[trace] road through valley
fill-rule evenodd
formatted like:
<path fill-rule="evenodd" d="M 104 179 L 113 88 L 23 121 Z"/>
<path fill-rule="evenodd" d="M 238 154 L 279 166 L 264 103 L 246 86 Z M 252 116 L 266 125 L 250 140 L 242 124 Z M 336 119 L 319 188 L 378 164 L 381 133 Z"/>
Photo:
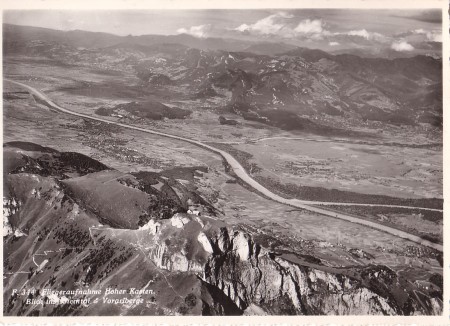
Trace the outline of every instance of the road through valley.
<path fill-rule="evenodd" d="M 7 79 L 4 80 L 20 86 L 27 89 L 30 93 L 47 103 L 47 105 L 54 109 L 64 113 L 83 118 L 110 124 L 147 133 L 161 136 L 191 143 L 218 154 L 228 163 L 236 176 L 253 189 L 274 201 L 294 207 L 314 212 L 320 214 L 362 225 L 381 231 L 412 241 L 419 244 L 433 248 L 442 252 L 444 246 L 423 239 L 418 236 L 387 226 L 363 219 L 311 205 L 329 205 L 352 206 L 373 206 L 405 208 L 412 208 L 433 211 L 443 211 L 438 209 L 392 205 L 365 204 L 351 203 L 322 202 L 318 201 L 308 201 L 296 199 L 288 199 L 275 194 L 260 184 L 249 175 L 238 161 L 231 155 L 224 151 L 196 140 L 130 125 L 84 114 L 75 112 L 64 108 L 55 103 L 46 95 L 40 91 L 23 83 Z"/>

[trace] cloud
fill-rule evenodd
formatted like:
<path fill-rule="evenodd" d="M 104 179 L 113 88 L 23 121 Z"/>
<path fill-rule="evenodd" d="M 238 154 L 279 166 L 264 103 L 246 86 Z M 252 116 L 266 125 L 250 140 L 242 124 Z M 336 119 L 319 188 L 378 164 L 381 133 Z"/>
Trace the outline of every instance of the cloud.
<path fill-rule="evenodd" d="M 438 42 L 442 42 L 442 35 L 440 31 L 439 30 L 427 31 L 423 29 L 418 29 L 411 31 L 416 34 L 421 34 L 426 35 L 426 36 L 429 41 Z"/>
<path fill-rule="evenodd" d="M 379 33 L 375 32 L 370 32 L 365 29 L 360 29 L 362 30 L 352 30 L 345 33 L 341 33 L 341 34 L 345 34 L 351 36 L 356 36 L 361 37 L 367 40 L 373 40 L 377 41 L 382 42 L 386 40 L 386 37 L 383 35 Z"/>
<path fill-rule="evenodd" d="M 235 28 L 235 30 L 242 32 L 248 31 L 251 30 L 251 25 L 248 25 L 244 23 L 244 24 L 241 25 Z"/>
<path fill-rule="evenodd" d="M 288 13 L 283 12 L 279 12 L 263 18 L 252 24 L 244 23 L 232 29 L 233 31 L 243 33 L 261 35 L 275 35 L 284 38 L 313 41 L 324 40 L 328 41 L 330 46 L 335 46 L 339 45 L 338 41 L 342 43 L 349 42 L 348 37 L 352 37 L 351 41 L 359 43 L 363 41 L 376 41 L 382 43 L 390 44 L 393 39 L 376 32 L 371 32 L 365 29 L 345 31 L 341 32 L 332 32 L 327 29 L 327 24 L 323 19 L 317 18 L 310 18 L 299 21 L 293 21 L 294 16 Z"/>
<path fill-rule="evenodd" d="M 319 34 L 323 32 L 322 21 L 318 19 L 313 20 L 307 19 L 302 21 L 298 24 L 298 26 L 293 30 L 299 33 L 306 34 Z"/>
<path fill-rule="evenodd" d="M 284 21 L 287 19 L 293 18 L 293 15 L 283 12 L 278 12 L 278 13 L 271 15 L 259 20 L 253 24 L 247 25 L 249 24 L 242 24 L 234 29 L 237 31 L 242 32 L 255 32 L 261 34 L 280 34 L 281 30 L 285 28 L 286 25 Z"/>
<path fill-rule="evenodd" d="M 311 20 L 312 19 L 307 19 L 302 21 L 301 21 L 294 30 L 293 30 L 296 35 L 300 35 L 305 36 L 311 39 L 321 40 L 325 37 L 323 36 L 328 36 L 332 34 L 327 30 L 325 29 L 325 25 L 322 21 L 321 19 L 317 19 Z"/>
<path fill-rule="evenodd" d="M 207 33 L 210 31 L 211 27 L 211 25 L 200 25 L 196 26 L 192 26 L 187 29 L 185 28 L 179 28 L 177 31 L 177 33 L 182 34 L 188 34 L 196 37 L 201 38 L 207 37 Z"/>
<path fill-rule="evenodd" d="M 360 30 L 353 30 L 346 33 L 347 35 L 354 36 L 358 36 L 362 37 L 366 39 L 369 39 L 370 35 L 368 31 L 364 29 Z"/>
<path fill-rule="evenodd" d="M 431 41 L 438 42 L 442 42 L 442 34 L 439 32 L 433 31 L 426 34 L 428 39 Z"/>
<path fill-rule="evenodd" d="M 407 51 L 411 51 L 414 50 L 414 47 L 410 44 L 405 41 L 397 41 L 393 43 L 392 42 L 391 49 L 392 49 L 399 52 Z"/>

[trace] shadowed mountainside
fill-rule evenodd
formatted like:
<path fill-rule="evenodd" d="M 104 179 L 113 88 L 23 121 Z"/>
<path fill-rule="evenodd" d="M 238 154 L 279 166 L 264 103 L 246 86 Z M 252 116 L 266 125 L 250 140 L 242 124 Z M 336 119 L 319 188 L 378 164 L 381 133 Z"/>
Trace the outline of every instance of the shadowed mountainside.
<path fill-rule="evenodd" d="M 322 259 L 304 258 L 299 252 L 277 251 L 267 248 L 262 234 L 254 235 L 236 226 L 232 227 L 215 217 L 216 212 L 187 181 L 204 168 L 174 169 L 161 172 L 120 173 L 82 155 L 70 154 L 77 160 L 65 161 L 61 152 L 30 143 L 16 142 L 5 144 L 5 202 L 4 269 L 4 307 L 6 315 L 91 315 L 192 314 L 196 315 L 283 314 L 315 315 L 330 314 L 379 314 L 400 315 L 441 313 L 442 288 L 418 299 L 415 285 L 385 266 L 371 265 L 342 269 L 329 267 Z M 67 303 L 60 305 L 47 305 L 39 309 L 39 304 L 25 304 L 25 298 L 11 291 L 25 284 L 37 288 L 57 291 L 52 294 L 37 292 L 29 295 L 27 299 L 57 299 Z M 127 284 L 127 288 L 141 289 L 140 293 L 126 293 L 128 301 L 109 305 L 107 300 L 119 300 L 124 297 L 115 293 L 104 296 L 96 291 L 114 286 L 114 284 Z M 92 301 L 86 306 L 68 301 L 80 297 Z M 203 212 L 200 216 L 187 210 L 195 208 Z M 74 291 L 61 295 L 61 289 Z M 76 289 L 92 291 L 86 295 Z M 39 168 L 45 161 L 48 166 L 44 169 Z"/>

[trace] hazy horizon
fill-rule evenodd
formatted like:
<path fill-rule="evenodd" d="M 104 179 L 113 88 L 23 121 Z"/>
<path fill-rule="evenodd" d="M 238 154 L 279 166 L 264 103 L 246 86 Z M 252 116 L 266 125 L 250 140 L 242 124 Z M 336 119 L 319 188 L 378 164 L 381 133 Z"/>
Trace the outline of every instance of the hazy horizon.
<path fill-rule="evenodd" d="M 108 33 L 123 36 L 131 35 L 136 36 L 153 34 L 160 35 L 169 35 L 186 34 L 199 38 L 226 38 L 256 42 L 282 42 L 294 45 L 336 50 L 340 48 L 368 48 L 387 47 L 399 52 L 408 52 L 418 49 L 424 48 L 424 44 L 431 42 L 442 42 L 441 10 L 375 10 L 353 9 L 326 9 L 262 10 L 151 10 L 139 11 L 131 10 L 109 11 L 13 10 L 3 12 L 3 22 L 17 25 L 47 28 L 66 31 L 77 30 Z"/>

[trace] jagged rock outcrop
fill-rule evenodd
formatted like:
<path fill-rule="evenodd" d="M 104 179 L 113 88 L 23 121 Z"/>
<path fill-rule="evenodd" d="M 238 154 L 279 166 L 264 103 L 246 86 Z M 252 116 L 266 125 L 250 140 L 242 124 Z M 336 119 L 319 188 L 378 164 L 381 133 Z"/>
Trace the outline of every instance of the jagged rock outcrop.
<path fill-rule="evenodd" d="M 177 214 L 167 223 L 166 230 L 163 224 L 155 248 L 150 253 L 151 258 L 159 268 L 175 272 L 188 272 L 197 274 L 201 280 L 230 299 L 237 310 L 244 311 L 248 309 L 252 312 L 258 311 L 270 314 L 283 315 L 287 314 L 302 315 L 404 315 L 416 313 L 424 314 L 439 310 L 439 301 L 427 302 L 432 311 L 426 312 L 413 296 L 405 294 L 407 299 L 401 303 L 392 293 L 399 284 L 397 274 L 386 266 L 371 265 L 364 267 L 354 267 L 354 276 L 347 275 L 345 271 L 323 266 L 314 267 L 307 264 L 303 265 L 268 250 L 255 243 L 251 235 L 245 232 L 227 227 L 215 227 L 213 222 L 206 217 L 202 217 L 202 223 L 198 223 L 199 217 L 186 214 Z M 193 238 L 199 247 L 198 251 L 202 251 L 206 260 L 189 257 L 188 251 L 183 246 L 177 252 L 172 245 L 167 245 L 163 235 L 170 226 L 177 229 L 179 242 L 184 228 L 194 231 L 189 234 L 191 241 L 183 241 L 192 247 Z"/>
<path fill-rule="evenodd" d="M 421 309 L 417 304 L 414 308 L 402 309 L 389 291 L 389 284 L 397 281 L 397 274 L 385 266 L 370 266 L 360 272 L 366 279 L 359 279 L 307 266 L 303 266 L 277 256 L 254 243 L 250 236 L 240 231 L 230 231 L 226 228 L 222 228 L 211 240 L 214 250 L 204 268 L 203 280 L 219 288 L 242 310 L 255 305 L 272 314 L 293 314 L 316 315 L 330 314 L 343 315 L 357 315 L 372 314 L 388 315 L 407 314 L 416 309 Z M 367 282 L 371 284 L 371 288 L 364 286 Z"/>
<path fill-rule="evenodd" d="M 266 249 L 265 233 L 254 233 L 243 225 L 232 227 L 206 210 L 186 209 L 197 205 L 206 207 L 186 189 L 182 197 L 188 207 L 176 213 L 168 206 L 162 219 L 160 214 L 168 200 L 149 207 L 155 200 L 168 198 L 172 192 L 157 190 L 162 183 L 157 174 L 145 173 L 130 177 L 111 170 L 104 170 L 91 173 L 86 178 L 78 176 L 67 178 L 61 174 L 62 169 L 47 169 L 58 176 L 44 176 L 28 172 L 38 165 L 27 165 L 30 161 L 10 160 L 10 173 L 4 176 L 4 257 L 4 293 L 5 311 L 11 315 L 32 314 L 34 308 L 13 296 L 12 290 L 28 284 L 37 288 L 50 287 L 54 289 L 90 287 L 96 289 L 119 284 L 154 290 L 157 296 L 147 298 L 156 304 L 138 306 L 147 314 L 159 314 L 161 309 L 166 314 L 181 314 L 232 315 L 240 314 L 299 315 L 373 315 L 377 314 L 394 315 L 437 315 L 442 313 L 443 276 L 437 273 L 422 282 L 412 282 L 411 277 L 381 265 L 347 265 L 344 269 L 301 251 L 295 252 L 292 246 L 274 247 L 283 249 Z M 128 209 L 116 217 L 123 217 L 120 227 L 108 224 L 114 211 L 108 209 L 116 201 Z M 146 210 L 146 218 L 133 225 L 129 224 L 131 215 L 137 217 Z M 349 249 L 349 254 L 370 258 L 363 250 Z M 65 315 L 66 311 L 54 311 L 48 306 L 45 314 Z M 91 311 L 79 311 L 83 314 L 98 314 L 100 305 Z M 125 307 L 120 313 L 137 313 Z M 71 165 L 64 166 L 64 171 L 75 171 Z M 319 247 L 327 247 L 332 245 L 323 241 Z M 145 204 L 139 206 L 138 198 Z M 108 192 L 101 186 L 106 184 Z M 280 243 L 286 240 L 276 238 Z M 177 190 L 185 189 L 178 185 Z M 100 203 L 105 205 L 92 207 Z"/>
<path fill-rule="evenodd" d="M 164 243 L 161 244 L 156 246 L 156 247 L 151 253 L 151 258 L 159 268 L 171 271 L 186 272 L 195 272 L 199 273 L 203 270 L 202 266 L 198 263 L 187 258 L 185 253 L 181 252 L 175 253 L 169 251 L 167 245 Z"/>
<path fill-rule="evenodd" d="M 14 198 L 10 198 L 4 197 L 3 200 L 3 235 L 4 237 L 14 233 L 14 231 L 11 225 L 9 218 L 16 213 L 19 209 L 21 205 L 21 202 L 13 197 Z"/>

